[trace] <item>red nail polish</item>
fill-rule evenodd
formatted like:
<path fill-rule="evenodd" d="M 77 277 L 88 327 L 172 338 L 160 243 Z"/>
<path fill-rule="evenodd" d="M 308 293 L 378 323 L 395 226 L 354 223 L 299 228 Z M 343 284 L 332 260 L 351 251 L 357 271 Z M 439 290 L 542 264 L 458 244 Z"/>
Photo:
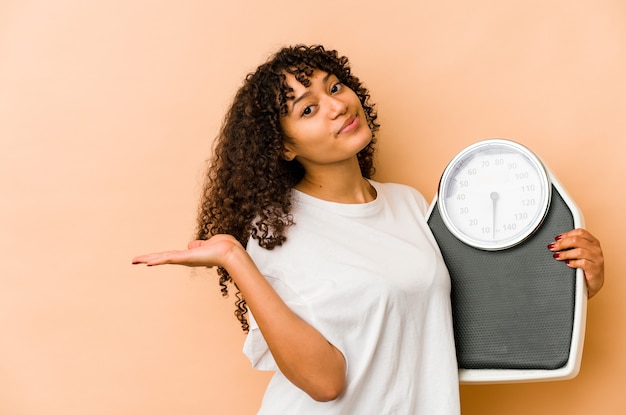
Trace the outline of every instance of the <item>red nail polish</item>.
<path fill-rule="evenodd" d="M 560 253 L 555 253 L 551 256 L 553 256 L 553 258 L 558 259 L 560 255 Z"/>
<path fill-rule="evenodd" d="M 550 250 L 554 248 L 555 246 L 555 244 L 553 243 L 551 243 L 547 245 L 547 248 Z"/>
<path fill-rule="evenodd" d="M 562 235 L 557 235 L 555 238 L 556 241 L 558 241 L 562 239 Z"/>

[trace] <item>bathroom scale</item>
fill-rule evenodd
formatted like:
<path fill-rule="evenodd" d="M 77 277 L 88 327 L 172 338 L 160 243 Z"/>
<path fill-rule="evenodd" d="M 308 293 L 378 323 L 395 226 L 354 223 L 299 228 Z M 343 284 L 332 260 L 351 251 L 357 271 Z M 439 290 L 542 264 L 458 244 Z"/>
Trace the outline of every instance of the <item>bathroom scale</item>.
<path fill-rule="evenodd" d="M 546 246 L 560 233 L 584 226 L 582 213 L 554 175 L 534 152 L 521 144 L 507 139 L 489 139 L 474 143 L 459 152 L 447 165 L 441 177 L 437 193 L 428 211 L 427 221 L 439 246 L 451 277 L 451 298 L 455 340 L 460 382 L 465 383 L 498 383 L 544 381 L 570 379 L 578 374 L 582 357 L 585 327 L 587 294 L 582 270 L 569 268 L 565 263 L 555 260 Z"/>

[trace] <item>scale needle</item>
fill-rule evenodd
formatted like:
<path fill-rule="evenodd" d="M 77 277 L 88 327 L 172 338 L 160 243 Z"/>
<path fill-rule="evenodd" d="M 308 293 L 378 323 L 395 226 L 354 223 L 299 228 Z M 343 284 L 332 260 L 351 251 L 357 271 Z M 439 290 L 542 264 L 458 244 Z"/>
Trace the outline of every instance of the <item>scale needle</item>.
<path fill-rule="evenodd" d="M 496 235 L 496 202 L 499 197 L 498 193 L 494 191 L 495 192 L 491 192 L 490 196 L 492 200 L 492 217 L 493 223 L 492 221 L 493 231 L 493 238 L 495 241 Z"/>

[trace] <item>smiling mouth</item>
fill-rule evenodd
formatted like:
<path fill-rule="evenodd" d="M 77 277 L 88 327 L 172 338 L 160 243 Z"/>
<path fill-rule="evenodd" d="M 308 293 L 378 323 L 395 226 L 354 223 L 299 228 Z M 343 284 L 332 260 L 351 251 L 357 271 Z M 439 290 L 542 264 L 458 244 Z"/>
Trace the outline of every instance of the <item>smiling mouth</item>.
<path fill-rule="evenodd" d="M 351 132 L 358 128 L 360 122 L 358 117 L 353 115 L 349 117 L 338 132 L 338 134 L 342 134 Z"/>

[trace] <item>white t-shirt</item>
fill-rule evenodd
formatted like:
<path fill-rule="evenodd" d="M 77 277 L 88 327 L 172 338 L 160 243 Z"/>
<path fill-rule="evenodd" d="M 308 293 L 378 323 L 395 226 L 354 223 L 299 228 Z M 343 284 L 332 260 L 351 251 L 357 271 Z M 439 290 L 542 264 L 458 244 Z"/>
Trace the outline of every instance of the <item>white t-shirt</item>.
<path fill-rule="evenodd" d="M 261 249 L 256 241 L 250 240 L 247 249 L 260 270 L 281 297 L 293 311 L 319 331 L 326 339 L 343 353 L 347 364 L 347 388 L 341 396 L 331 402 L 317 402 L 286 379 L 279 370 L 252 316 L 250 316 L 250 329 L 243 350 L 256 369 L 277 371 L 269 383 L 258 415 L 334 415 L 455 415 L 460 413 L 458 382 L 450 303 L 450 279 L 438 247 L 424 218 L 427 205 L 422 195 L 408 186 L 371 182 L 377 192 L 376 200 L 363 204 L 342 204 L 320 200 L 298 191 L 293 191 L 295 225 L 289 227 L 286 244 L 271 250 Z"/>

